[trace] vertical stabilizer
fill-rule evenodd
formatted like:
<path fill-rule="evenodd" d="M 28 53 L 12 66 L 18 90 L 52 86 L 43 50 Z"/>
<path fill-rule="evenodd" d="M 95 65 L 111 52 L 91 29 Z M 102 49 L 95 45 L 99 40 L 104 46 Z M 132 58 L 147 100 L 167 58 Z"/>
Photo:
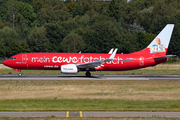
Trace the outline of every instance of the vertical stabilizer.
<path fill-rule="evenodd" d="M 155 38 L 147 47 L 148 48 L 150 48 L 150 53 L 167 52 L 167 49 L 169 45 L 170 40 L 174 26 L 174 24 L 167 24 L 164 28 Z"/>
<path fill-rule="evenodd" d="M 133 54 L 151 54 L 162 55 L 166 55 L 166 54 L 169 44 L 173 30 L 174 26 L 174 24 L 167 24 L 164 28 L 153 40 L 147 47 L 146 49 L 136 52 L 132 53 Z"/>

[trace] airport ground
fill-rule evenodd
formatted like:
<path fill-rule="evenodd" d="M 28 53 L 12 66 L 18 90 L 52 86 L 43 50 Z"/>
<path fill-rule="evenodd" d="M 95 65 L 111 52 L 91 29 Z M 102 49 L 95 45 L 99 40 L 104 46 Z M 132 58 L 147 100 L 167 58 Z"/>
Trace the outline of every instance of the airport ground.
<path fill-rule="evenodd" d="M 118 118 L 110 117 L 112 118 L 108 117 L 104 117 L 100 118 L 99 117 L 97 118 L 93 117 L 89 118 L 61 118 L 55 117 L 51 116 L 53 117 L 48 117 L 44 118 L 42 117 L 37 118 L 39 117 L 33 117 L 29 118 L 31 117 L 26 117 L 22 118 L 22 117 L 20 118 L 16 117 L 18 118 L 14 118 L 6 117 L 0 118 L 2 120 L 179 120 L 179 118 L 166 118 L 162 117 L 164 118 L 158 117 L 153 117 L 145 118 L 141 117 L 135 118 L 126 118 L 120 117 L 122 118 Z"/>
<path fill-rule="evenodd" d="M 99 80 L 101 81 L 95 80 L 94 81 L 88 80 L 75 81 L 71 80 L 53 80 L 55 81 L 47 80 L 31 80 L 23 81 L 2 80 L 0 83 L 0 111 L 151 111 L 156 112 L 160 111 L 165 112 L 180 112 L 180 81 L 172 80 L 152 80 L 146 81 L 142 80 L 138 81 L 134 80 L 127 81 L 121 80 Z M 51 116 L 43 118 L 12 118 L 6 117 L 0 118 L 4 120 L 17 119 L 27 120 L 42 119 L 48 119 L 53 120 L 58 119 L 67 120 L 71 119 L 78 120 L 97 120 L 116 120 L 121 118 L 116 118 L 112 117 L 98 118 L 58 118 L 54 116 Z M 173 71 L 175 75 L 179 73 L 180 68 L 178 64 L 172 65 L 168 65 L 164 65 L 138 70 L 143 73 L 149 70 L 154 71 L 168 70 L 169 72 Z M 174 120 L 180 118 L 162 118 L 157 116 L 153 117 L 146 118 L 139 117 L 137 118 L 122 118 L 120 119 L 127 120 L 147 120 L 151 119 L 156 120 Z M 3 68 L 0 72 L 6 72 L 6 70 L 9 72 L 7 68 Z M 131 74 L 135 74 L 134 70 Z M 160 73 L 164 75 L 164 72 Z M 13 72 L 8 74 L 14 74 Z"/>

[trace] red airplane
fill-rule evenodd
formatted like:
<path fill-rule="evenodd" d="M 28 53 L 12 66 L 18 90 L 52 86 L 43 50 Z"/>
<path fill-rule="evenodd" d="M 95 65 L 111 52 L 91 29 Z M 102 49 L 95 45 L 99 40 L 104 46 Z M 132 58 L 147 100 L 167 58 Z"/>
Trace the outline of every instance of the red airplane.
<path fill-rule="evenodd" d="M 91 76 L 90 70 L 91 71 L 121 71 L 137 69 L 156 65 L 167 61 L 169 57 L 173 57 L 175 55 L 166 55 L 166 54 L 172 33 L 174 26 L 174 24 L 167 24 L 165 27 L 144 50 L 139 51 L 128 54 L 116 54 L 117 50 L 117 47 L 113 52 L 112 48 L 108 54 L 86 53 L 24 53 L 15 55 L 4 61 L 3 64 L 9 67 L 14 68 L 12 69 L 17 71 L 26 70 L 61 70 L 61 73 L 68 73 L 70 74 L 77 73 L 80 71 L 86 71 L 86 76 Z M 19 77 L 23 74 L 19 73 Z"/>

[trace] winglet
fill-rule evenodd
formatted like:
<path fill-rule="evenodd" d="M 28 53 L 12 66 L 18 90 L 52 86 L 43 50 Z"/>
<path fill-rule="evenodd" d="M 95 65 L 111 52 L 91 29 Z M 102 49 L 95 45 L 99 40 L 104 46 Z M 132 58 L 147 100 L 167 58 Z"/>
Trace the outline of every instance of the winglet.
<path fill-rule="evenodd" d="M 114 49 L 113 47 L 109 52 L 108 54 L 112 54 L 112 53 Z"/>
<path fill-rule="evenodd" d="M 110 61 L 114 59 L 115 56 L 118 49 L 116 48 L 113 52 L 108 59 L 104 60 L 104 62 Z"/>

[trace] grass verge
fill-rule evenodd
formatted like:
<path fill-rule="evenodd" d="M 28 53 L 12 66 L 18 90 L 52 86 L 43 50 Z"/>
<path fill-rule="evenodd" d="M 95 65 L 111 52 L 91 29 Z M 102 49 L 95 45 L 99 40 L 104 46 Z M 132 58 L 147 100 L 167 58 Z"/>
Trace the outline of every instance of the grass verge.
<path fill-rule="evenodd" d="M 124 111 L 180 111 L 180 81 L 170 81 L 172 80 L 164 81 L 103 81 L 92 81 L 88 80 L 80 81 L 59 81 L 61 80 L 53 81 L 36 81 L 0 81 L 0 110 L 3 111 L 57 111 L 66 110 L 75 111 L 79 110 L 88 111 Z"/>
<path fill-rule="evenodd" d="M 134 101 L 124 100 L 104 99 L 80 99 L 76 100 L 66 99 L 60 99 L 56 100 L 52 99 L 24 99 L 20 100 L 17 99 L 13 100 L 0 100 L 0 110 L 3 111 L 80 111 L 78 110 L 87 111 L 155 111 L 153 112 L 160 111 L 170 111 L 168 112 L 180 111 L 180 102 L 178 101 L 144 101 L 138 100 Z"/>

